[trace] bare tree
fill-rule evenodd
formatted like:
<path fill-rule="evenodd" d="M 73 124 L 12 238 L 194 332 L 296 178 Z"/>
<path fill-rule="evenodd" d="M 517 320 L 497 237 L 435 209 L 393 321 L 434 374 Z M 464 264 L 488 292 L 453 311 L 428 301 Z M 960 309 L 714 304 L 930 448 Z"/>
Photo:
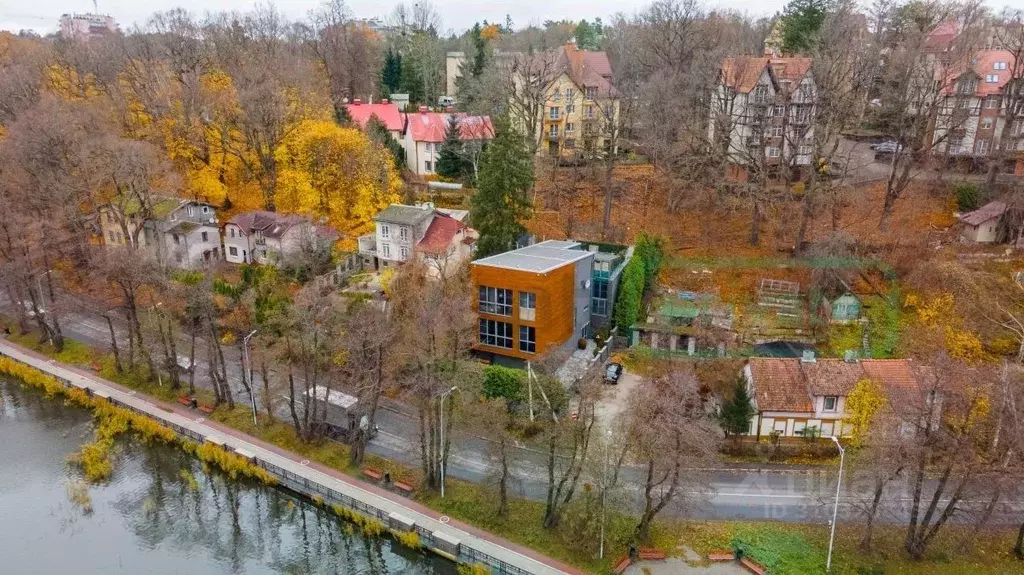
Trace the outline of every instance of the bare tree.
<path fill-rule="evenodd" d="M 331 99 L 336 117 L 340 116 L 342 108 L 347 101 L 359 97 L 371 97 L 376 92 L 375 79 L 381 64 L 381 52 L 374 32 L 353 19 L 351 11 L 343 0 L 327 0 L 317 9 L 310 12 L 308 28 L 305 35 L 305 40 L 314 57 L 318 60 L 321 68 L 327 76 Z"/>

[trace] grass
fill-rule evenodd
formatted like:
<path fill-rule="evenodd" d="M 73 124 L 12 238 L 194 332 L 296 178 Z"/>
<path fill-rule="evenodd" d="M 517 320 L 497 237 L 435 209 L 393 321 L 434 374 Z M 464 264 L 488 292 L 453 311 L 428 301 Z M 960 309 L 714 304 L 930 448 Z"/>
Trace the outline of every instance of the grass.
<path fill-rule="evenodd" d="M 574 531 L 568 513 L 561 529 L 543 529 L 544 502 L 509 497 L 509 514 L 503 518 L 497 516 L 498 497 L 491 487 L 450 479 L 446 482 L 446 497 L 425 489 L 417 491 L 416 500 L 435 510 L 589 572 L 609 573 L 614 562 L 626 553 L 636 519 L 610 511 L 607 523 L 605 560 L 597 559 L 595 536 Z M 1017 561 L 1011 553 L 1015 530 L 989 530 L 983 538 L 968 529 L 949 527 L 938 536 L 924 561 L 912 562 L 902 550 L 900 526 L 877 526 L 874 551 L 862 554 L 857 547 L 860 537 L 859 526 L 839 524 L 832 572 L 856 574 L 879 571 L 888 574 L 955 574 L 975 572 L 1024 573 L 1024 562 Z M 823 572 L 828 542 L 828 525 L 810 525 L 761 521 L 665 521 L 655 522 L 649 545 L 665 549 L 672 555 L 681 555 L 685 546 L 705 556 L 713 549 L 741 547 L 755 559 L 771 566 L 773 574 Z M 253 436 L 358 478 L 361 472 L 350 464 L 348 448 L 337 443 L 310 444 L 302 441 L 288 421 L 271 421 L 263 414 L 258 428 L 253 426 L 250 411 L 241 405 L 230 411 L 224 405 L 215 411 L 212 418 Z M 109 379 L 163 399 L 173 400 L 177 393 L 146 381 L 143 375 L 115 374 Z M 367 456 L 363 465 L 391 472 L 393 478 L 419 485 L 419 471 L 375 456 Z M 101 361 L 101 376 L 113 370 L 111 359 L 95 349 L 84 355 L 79 347 L 73 354 L 84 368 Z M 39 346 L 38 340 L 28 335 L 28 346 L 54 358 L 57 354 L 47 345 Z M 582 484 L 577 501 L 593 495 Z M 959 548 L 968 537 L 974 545 L 962 553 Z"/>
<path fill-rule="evenodd" d="M 1017 560 L 1011 552 L 1016 534 L 1014 529 L 990 529 L 981 536 L 970 528 L 949 525 L 937 537 L 922 561 L 912 561 L 902 549 L 903 527 L 893 525 L 876 526 L 871 552 L 862 552 L 858 546 L 862 535 L 861 526 L 841 523 L 837 527 L 832 566 L 832 573 L 845 574 L 876 573 L 918 575 L 959 575 L 965 573 L 1024 573 L 1024 562 Z M 824 572 L 828 549 L 829 527 L 824 524 L 819 525 L 745 521 L 731 522 L 719 521 L 701 522 L 679 522 L 672 527 L 680 543 L 706 556 L 712 550 L 741 548 L 754 559 L 767 567 L 773 575 L 816 573 Z M 971 542 L 972 548 L 962 552 L 961 547 L 965 541 Z"/>

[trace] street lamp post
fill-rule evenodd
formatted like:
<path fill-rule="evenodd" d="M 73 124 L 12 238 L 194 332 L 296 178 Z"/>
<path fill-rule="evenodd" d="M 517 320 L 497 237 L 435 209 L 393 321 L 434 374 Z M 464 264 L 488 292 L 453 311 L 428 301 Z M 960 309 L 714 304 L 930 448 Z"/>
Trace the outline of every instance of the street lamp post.
<path fill-rule="evenodd" d="M 612 432 L 610 429 L 606 431 L 606 440 L 604 448 L 604 456 L 602 478 L 601 505 L 600 545 L 599 558 L 603 559 L 605 536 L 606 506 L 606 493 L 608 488 L 607 479 L 608 455 L 609 446 L 612 436 Z"/>
<path fill-rule="evenodd" d="M 445 472 L 444 441 L 444 403 L 447 397 L 455 391 L 458 390 L 458 386 L 453 386 L 441 395 L 440 410 L 440 439 L 441 449 L 440 474 L 440 483 L 441 497 L 444 498 Z"/>
<path fill-rule="evenodd" d="M 254 329 L 247 335 L 243 339 L 243 357 L 242 376 L 243 382 L 247 382 L 245 387 L 249 393 L 252 407 L 252 411 L 254 426 L 258 427 L 257 418 L 257 412 L 253 389 L 252 375 L 252 370 L 248 367 L 250 364 L 249 343 L 250 339 L 259 331 Z"/>
<path fill-rule="evenodd" d="M 837 515 L 840 493 L 843 468 L 845 452 L 845 450 L 841 445 L 837 437 L 834 435 L 830 437 L 839 450 L 841 458 L 837 483 L 836 494 L 831 529 L 828 554 L 826 566 L 826 571 L 830 572 L 831 561 L 836 527 Z"/>

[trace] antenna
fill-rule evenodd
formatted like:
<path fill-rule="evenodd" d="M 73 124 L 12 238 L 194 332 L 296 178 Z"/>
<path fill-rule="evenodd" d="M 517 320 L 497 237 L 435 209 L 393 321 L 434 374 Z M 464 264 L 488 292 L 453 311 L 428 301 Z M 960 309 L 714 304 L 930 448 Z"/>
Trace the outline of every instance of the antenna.
<path fill-rule="evenodd" d="M 97 0 L 93 0 L 94 9 L 94 13 L 99 15 Z"/>

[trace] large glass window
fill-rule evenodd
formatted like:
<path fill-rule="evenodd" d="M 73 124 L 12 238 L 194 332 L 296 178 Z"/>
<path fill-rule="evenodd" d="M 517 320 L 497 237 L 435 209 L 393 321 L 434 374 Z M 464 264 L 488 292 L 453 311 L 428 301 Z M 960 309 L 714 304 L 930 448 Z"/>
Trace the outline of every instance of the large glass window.
<path fill-rule="evenodd" d="M 536 339 L 535 328 L 530 326 L 519 326 L 519 350 L 528 353 L 536 353 Z"/>
<path fill-rule="evenodd" d="M 513 292 L 507 289 L 479 286 L 479 312 L 491 314 L 511 317 L 512 313 L 512 304 Z"/>
<path fill-rule="evenodd" d="M 536 294 L 529 292 L 519 292 L 519 319 L 526 321 L 534 321 L 536 314 Z"/>
<path fill-rule="evenodd" d="M 593 284 L 592 299 L 593 315 L 600 316 L 607 316 L 608 312 L 608 279 L 594 279 Z"/>
<path fill-rule="evenodd" d="M 509 349 L 513 347 L 512 325 L 508 323 L 493 320 L 483 319 L 479 319 L 479 342 L 484 345 Z"/>

